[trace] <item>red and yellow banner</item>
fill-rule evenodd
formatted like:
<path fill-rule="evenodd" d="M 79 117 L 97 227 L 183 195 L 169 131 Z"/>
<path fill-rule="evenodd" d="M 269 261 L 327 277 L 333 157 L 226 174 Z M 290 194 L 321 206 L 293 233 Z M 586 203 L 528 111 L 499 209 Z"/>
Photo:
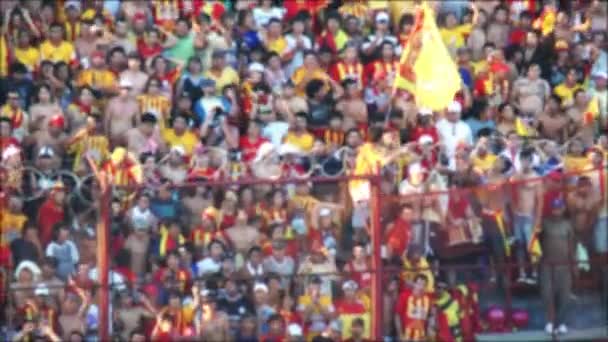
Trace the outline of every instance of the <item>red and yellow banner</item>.
<path fill-rule="evenodd" d="M 399 72 L 395 79 L 394 88 L 406 90 L 413 95 L 418 106 L 436 110 L 445 109 L 454 99 L 455 94 L 461 89 L 461 79 L 456 65 L 449 54 L 442 40 L 436 24 L 435 13 L 425 2 L 417 9 L 414 26 L 405 44 L 400 61 Z"/>

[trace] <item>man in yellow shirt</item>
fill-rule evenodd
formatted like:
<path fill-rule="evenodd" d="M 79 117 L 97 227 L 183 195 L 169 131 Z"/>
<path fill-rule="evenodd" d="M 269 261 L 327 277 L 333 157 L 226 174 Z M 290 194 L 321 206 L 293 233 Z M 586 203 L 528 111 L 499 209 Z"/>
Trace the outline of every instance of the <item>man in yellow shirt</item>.
<path fill-rule="evenodd" d="M 231 67 L 226 65 L 225 56 L 225 52 L 220 50 L 213 51 L 212 58 L 211 67 L 206 71 L 204 76 L 215 81 L 217 94 L 220 94 L 222 90 L 226 85 L 235 84 L 239 84 L 239 77 L 237 72 Z"/>
<path fill-rule="evenodd" d="M 79 87 L 88 86 L 105 94 L 112 94 L 117 93 L 118 89 L 115 75 L 105 67 L 105 54 L 101 51 L 94 51 L 91 56 L 91 68 L 86 69 L 81 72 L 77 80 L 77 84 Z"/>
<path fill-rule="evenodd" d="M 14 50 L 15 59 L 26 66 L 30 72 L 34 71 L 38 65 L 40 60 L 40 51 L 36 48 L 31 45 L 31 36 L 28 30 L 24 30 L 19 32 L 18 37 L 18 43 Z"/>
<path fill-rule="evenodd" d="M 577 70 L 574 68 L 569 68 L 565 80 L 554 88 L 554 93 L 561 98 L 563 107 L 570 107 L 574 102 L 574 95 L 576 91 L 583 88 L 581 84 L 577 83 Z"/>
<path fill-rule="evenodd" d="M 73 44 L 63 39 L 63 27 L 59 23 L 55 23 L 50 26 L 49 33 L 49 39 L 45 40 L 40 46 L 40 56 L 41 60 L 49 60 L 55 63 L 61 61 L 69 64 L 76 59 L 75 50 Z"/>
<path fill-rule="evenodd" d="M 440 28 L 440 33 L 441 37 L 452 56 L 455 56 L 456 49 L 463 47 L 465 44 L 465 39 L 470 33 L 472 31 L 473 25 L 476 21 L 478 17 L 478 11 L 475 5 L 471 3 L 471 7 L 473 10 L 473 19 L 472 23 L 467 23 L 459 25 L 456 15 L 453 13 L 448 13 L 445 18 L 445 27 Z"/>
<path fill-rule="evenodd" d="M 264 38 L 264 44 L 267 50 L 272 52 L 276 52 L 280 57 L 286 52 L 287 46 L 287 42 L 285 38 L 282 33 L 282 27 L 281 22 L 278 18 L 273 18 L 269 21 L 266 34 Z"/>
<path fill-rule="evenodd" d="M 186 156 L 189 157 L 192 155 L 194 148 L 200 140 L 197 135 L 188 129 L 188 118 L 183 115 L 178 115 L 173 118 L 171 128 L 163 128 L 162 133 L 163 138 L 169 148 L 177 147 L 181 146 L 184 150 Z"/>
<path fill-rule="evenodd" d="M 311 151 L 313 147 L 315 138 L 312 134 L 308 132 L 307 127 L 307 117 L 306 113 L 302 112 L 298 112 L 296 115 L 295 122 L 293 126 L 289 131 L 285 137 L 284 142 L 288 144 L 291 144 L 301 149 L 302 151 L 307 152 Z"/>

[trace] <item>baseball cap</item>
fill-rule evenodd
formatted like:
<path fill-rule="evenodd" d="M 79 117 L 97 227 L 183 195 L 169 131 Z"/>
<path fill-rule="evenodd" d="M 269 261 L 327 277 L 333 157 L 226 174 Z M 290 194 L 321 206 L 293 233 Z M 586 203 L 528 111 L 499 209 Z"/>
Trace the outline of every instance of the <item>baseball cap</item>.
<path fill-rule="evenodd" d="M 608 79 L 608 73 L 604 71 L 595 71 L 592 76 L 595 78 Z"/>
<path fill-rule="evenodd" d="M 269 292 L 268 286 L 266 284 L 262 283 L 256 283 L 253 288 L 253 291 L 256 292 L 261 291 L 267 293 Z"/>
<path fill-rule="evenodd" d="M 375 19 L 376 22 L 388 22 L 390 18 L 389 17 L 388 13 L 382 11 L 378 13 L 377 12 Z"/>
<path fill-rule="evenodd" d="M 326 217 L 331 215 L 331 210 L 328 208 L 322 208 L 319 212 L 319 216 L 322 217 Z"/>
<path fill-rule="evenodd" d="M 423 116 L 430 115 L 434 114 L 433 113 L 431 109 L 427 108 L 420 108 L 418 111 L 419 114 Z"/>
<path fill-rule="evenodd" d="M 258 62 L 254 62 L 254 63 L 249 64 L 248 69 L 250 72 L 260 72 L 260 73 L 264 72 L 265 68 L 262 64 Z"/>
<path fill-rule="evenodd" d="M 433 139 L 430 135 L 426 134 L 423 135 L 418 138 L 418 143 L 422 145 L 427 144 L 433 143 Z"/>
<path fill-rule="evenodd" d="M 462 105 L 457 101 L 453 101 L 447 108 L 448 112 L 459 113 L 462 111 Z"/>
<path fill-rule="evenodd" d="M 349 290 L 356 291 L 358 287 L 358 284 L 353 280 L 348 280 L 343 283 L 342 288 L 345 291 Z"/>

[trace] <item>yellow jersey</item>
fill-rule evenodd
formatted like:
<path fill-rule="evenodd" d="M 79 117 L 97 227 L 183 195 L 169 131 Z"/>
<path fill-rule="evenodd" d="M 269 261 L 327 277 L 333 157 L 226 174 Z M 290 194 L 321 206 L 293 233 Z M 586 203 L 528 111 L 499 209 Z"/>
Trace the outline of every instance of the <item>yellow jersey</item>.
<path fill-rule="evenodd" d="M 466 24 L 460 25 L 452 28 L 440 28 L 440 34 L 442 39 L 446 46 L 447 47 L 454 50 L 464 46 L 465 44 L 465 36 L 469 35 L 472 30 L 472 24 Z"/>
<path fill-rule="evenodd" d="M 41 60 L 49 60 L 55 63 L 62 61 L 69 64 L 72 61 L 76 59 L 75 49 L 72 43 L 66 41 L 62 41 L 57 47 L 48 40 L 45 40 L 40 46 L 40 56 Z"/>
<path fill-rule="evenodd" d="M 287 47 L 287 43 L 286 39 L 282 36 L 280 36 L 280 37 L 271 41 L 267 41 L 266 43 L 266 47 L 268 51 L 276 52 L 277 54 L 282 55 L 285 51 Z"/>
<path fill-rule="evenodd" d="M 191 156 L 195 147 L 200 140 L 198 136 L 191 131 L 187 130 L 180 136 L 176 135 L 175 130 L 167 128 L 162 130 L 162 136 L 164 140 L 167 144 L 169 148 L 179 146 L 183 147 L 186 154 L 186 156 Z"/>
<path fill-rule="evenodd" d="M 14 49 L 14 55 L 17 61 L 23 64 L 27 67 L 29 71 L 35 70 L 38 65 L 40 61 L 40 50 L 30 46 L 24 49 L 18 48 Z"/>
<path fill-rule="evenodd" d="M 80 73 L 76 83 L 80 87 L 85 86 L 89 86 L 95 88 L 113 88 L 116 84 L 116 77 L 111 71 L 107 70 L 90 69 L 86 69 Z"/>
<path fill-rule="evenodd" d="M 288 132 L 285 137 L 284 142 L 296 146 L 305 152 L 309 152 L 313 148 L 314 142 L 314 137 L 311 133 L 306 132 L 300 135 L 296 134 L 293 132 Z"/>
<path fill-rule="evenodd" d="M 26 216 L 22 214 L 14 214 L 7 210 L 2 210 L 0 213 L 0 227 L 2 227 L 2 230 L 0 234 L 0 246 L 7 246 L 14 236 L 10 236 L 14 234 L 20 235 L 22 231 L 27 220 Z"/>
<path fill-rule="evenodd" d="M 473 156 L 472 158 L 472 162 L 475 169 L 482 172 L 487 172 L 491 170 L 495 162 L 498 157 L 496 155 L 487 153 L 483 158 L 482 158 L 478 156 Z"/>
<path fill-rule="evenodd" d="M 561 83 L 554 88 L 554 93 L 561 98 L 562 102 L 569 102 L 573 101 L 574 95 L 575 92 L 580 89 L 583 89 L 582 85 L 578 84 L 572 87 L 568 87 L 565 83 Z"/>
<path fill-rule="evenodd" d="M 207 78 L 214 80 L 216 84 L 216 91 L 218 94 L 221 93 L 222 89 L 227 85 L 233 84 L 238 85 L 240 80 L 237 72 L 233 68 L 229 67 L 225 67 L 219 75 L 216 74 L 210 71 L 212 70 L 207 70 L 204 75 Z"/>

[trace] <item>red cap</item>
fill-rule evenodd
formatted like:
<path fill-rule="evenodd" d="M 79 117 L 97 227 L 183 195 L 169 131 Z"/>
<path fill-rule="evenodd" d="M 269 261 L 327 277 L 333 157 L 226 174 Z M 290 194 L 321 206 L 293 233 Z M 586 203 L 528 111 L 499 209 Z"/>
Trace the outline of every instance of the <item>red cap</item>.
<path fill-rule="evenodd" d="M 101 51 L 97 50 L 91 54 L 91 58 L 100 58 L 105 59 L 105 53 Z"/>
<path fill-rule="evenodd" d="M 137 13 L 133 16 L 133 20 L 135 21 L 140 20 L 145 20 L 146 18 L 145 14 L 143 13 L 139 12 Z"/>
<path fill-rule="evenodd" d="M 57 114 L 55 115 L 54 115 L 50 118 L 49 123 L 50 126 L 60 128 L 64 128 L 65 124 L 65 120 L 62 114 Z"/>

